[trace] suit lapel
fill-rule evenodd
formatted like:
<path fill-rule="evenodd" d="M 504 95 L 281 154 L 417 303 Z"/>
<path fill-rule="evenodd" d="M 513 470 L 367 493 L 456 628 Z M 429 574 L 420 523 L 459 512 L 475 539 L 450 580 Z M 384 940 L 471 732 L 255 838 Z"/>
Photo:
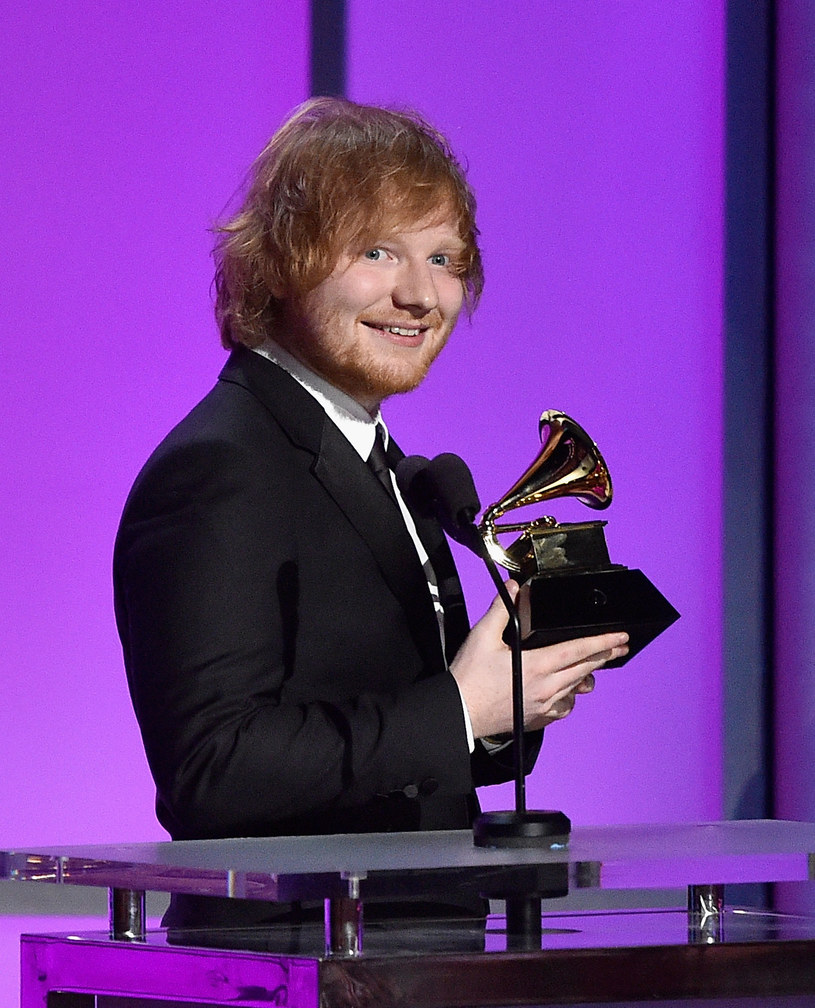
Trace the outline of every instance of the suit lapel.
<path fill-rule="evenodd" d="M 438 625 L 424 574 L 413 543 L 397 508 L 373 473 L 312 396 L 281 368 L 252 351 L 240 348 L 231 355 L 220 379 L 241 384 L 259 398 L 294 442 L 315 456 L 311 472 L 333 499 L 371 551 L 387 585 L 408 614 L 426 666 L 435 671 L 443 661 Z"/>
<path fill-rule="evenodd" d="M 369 547 L 389 588 L 409 615 L 415 628 L 419 645 L 429 668 L 437 668 L 442 660 L 441 645 L 435 613 L 427 587 L 427 582 L 416 551 L 398 508 L 374 475 L 337 428 L 330 422 L 326 422 L 314 473 Z"/>

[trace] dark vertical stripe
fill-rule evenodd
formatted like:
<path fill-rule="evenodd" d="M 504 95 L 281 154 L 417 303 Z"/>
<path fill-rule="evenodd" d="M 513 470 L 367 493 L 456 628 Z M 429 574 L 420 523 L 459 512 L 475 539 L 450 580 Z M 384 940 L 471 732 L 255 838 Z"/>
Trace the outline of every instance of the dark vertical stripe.
<path fill-rule="evenodd" d="M 772 613 L 772 526 L 771 522 L 773 434 L 772 386 L 774 255 L 774 3 L 770 0 L 727 0 L 727 52 L 725 316 L 724 573 L 724 728 L 724 812 L 729 818 L 761 818 L 772 813 L 772 758 L 771 661 L 773 636 Z"/>
<path fill-rule="evenodd" d="M 345 0 L 311 0 L 311 47 L 310 70 L 310 92 L 312 96 L 321 95 L 344 96 L 346 88 L 346 19 Z"/>
<path fill-rule="evenodd" d="M 775 226 L 776 283 L 775 312 L 775 485 L 774 500 L 775 554 L 774 721 L 775 725 L 774 812 L 780 818 L 808 820 L 815 818 L 815 550 L 815 339 L 815 112 L 815 0 L 776 0 L 776 181 Z M 775 888 L 779 906 L 786 912 L 812 914 L 815 910 L 815 895 L 810 888 L 790 885 Z"/>

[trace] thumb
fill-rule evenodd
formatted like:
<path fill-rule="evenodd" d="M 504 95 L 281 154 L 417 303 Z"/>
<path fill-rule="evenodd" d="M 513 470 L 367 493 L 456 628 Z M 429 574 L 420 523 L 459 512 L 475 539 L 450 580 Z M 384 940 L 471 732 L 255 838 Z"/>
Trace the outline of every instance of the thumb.
<path fill-rule="evenodd" d="M 483 623 L 491 627 L 494 625 L 499 626 L 502 630 L 507 618 L 507 609 L 499 593 L 494 598 L 489 608 L 482 619 Z M 511 599 L 515 604 L 519 590 L 519 585 L 513 580 L 509 579 L 504 584 Z"/>

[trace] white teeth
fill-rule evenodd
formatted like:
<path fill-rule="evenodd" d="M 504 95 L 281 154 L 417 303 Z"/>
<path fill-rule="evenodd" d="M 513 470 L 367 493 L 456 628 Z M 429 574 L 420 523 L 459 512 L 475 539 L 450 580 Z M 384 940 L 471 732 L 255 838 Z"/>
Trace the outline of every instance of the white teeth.
<path fill-rule="evenodd" d="M 386 326 L 384 329 L 394 334 L 402 336 L 418 336 L 421 330 L 419 329 L 410 329 L 392 326 Z"/>

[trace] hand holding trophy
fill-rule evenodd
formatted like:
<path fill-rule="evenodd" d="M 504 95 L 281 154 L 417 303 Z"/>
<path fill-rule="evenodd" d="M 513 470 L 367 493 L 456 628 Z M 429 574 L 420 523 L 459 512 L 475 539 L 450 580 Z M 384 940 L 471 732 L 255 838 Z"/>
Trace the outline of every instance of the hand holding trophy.
<path fill-rule="evenodd" d="M 548 410 L 539 419 L 542 448 L 530 467 L 499 501 L 487 508 L 478 527 L 487 551 L 494 561 L 509 570 L 522 586 L 517 601 L 524 648 L 532 648 L 621 629 L 629 633 L 629 653 L 608 666 L 623 665 L 680 617 L 678 613 L 641 571 L 611 563 L 604 535 L 605 520 L 561 524 L 548 515 L 529 521 L 497 525 L 497 520 L 511 510 L 570 495 L 597 511 L 608 507 L 612 499 L 612 483 L 605 461 L 593 441 L 575 421 L 560 411 Z M 498 541 L 499 533 L 519 532 L 523 533 L 506 549 Z"/>

